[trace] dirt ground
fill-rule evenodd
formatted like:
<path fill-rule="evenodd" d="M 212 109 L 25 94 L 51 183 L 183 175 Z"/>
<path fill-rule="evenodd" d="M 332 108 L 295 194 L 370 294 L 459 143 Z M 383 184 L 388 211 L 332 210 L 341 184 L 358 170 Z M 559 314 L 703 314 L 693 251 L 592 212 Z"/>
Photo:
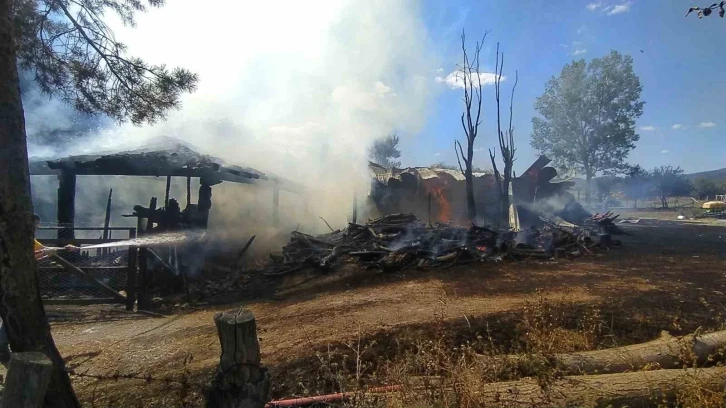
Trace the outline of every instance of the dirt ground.
<path fill-rule="evenodd" d="M 279 283 L 274 294 L 255 301 L 190 310 L 166 317 L 153 317 L 127 312 L 117 306 L 46 306 L 56 343 L 74 373 L 73 382 L 85 406 L 196 406 L 200 400 L 198 384 L 210 378 L 217 363 L 220 351 L 212 316 L 217 312 L 243 306 L 253 311 L 257 319 L 263 362 L 273 374 L 273 397 L 279 398 L 313 391 L 305 382 L 318 374 L 316 353 L 357 339 L 376 340 L 378 353 L 394 355 L 402 337 L 425 336 L 436 322 L 447 324 L 453 332 L 467 326 L 469 331 L 486 328 L 504 344 L 514 336 L 510 322 L 527 304 L 542 295 L 569 308 L 591 305 L 600 307 L 617 342 L 637 342 L 653 338 L 662 330 L 683 334 L 699 328 L 717 329 L 726 314 L 726 226 L 646 220 L 636 225 L 629 225 L 621 247 L 578 260 L 494 264 L 490 263 L 426 271 L 410 270 L 393 276 L 362 271 L 349 264 L 331 275 L 297 275 Z M 120 375 L 119 380 L 97 380 L 93 376 L 112 377 Z M 174 377 L 168 385 L 161 379 Z M 122 378 L 133 376 L 148 380 Z"/>

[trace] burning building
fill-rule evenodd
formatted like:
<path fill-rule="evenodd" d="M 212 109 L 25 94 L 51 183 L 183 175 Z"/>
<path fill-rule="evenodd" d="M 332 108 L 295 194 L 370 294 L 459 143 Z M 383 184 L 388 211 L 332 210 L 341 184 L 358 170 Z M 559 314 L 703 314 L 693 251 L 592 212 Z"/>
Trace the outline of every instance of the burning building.
<path fill-rule="evenodd" d="M 164 138 L 132 151 L 66 157 L 57 159 L 30 159 L 31 178 L 52 176 L 57 179 L 57 227 L 44 226 L 41 232 L 54 233 L 55 237 L 45 236 L 38 237 L 44 244 L 59 247 L 69 244 L 80 246 L 108 243 L 160 232 L 207 228 L 212 208 L 212 188 L 224 182 L 251 185 L 271 193 L 272 225 L 278 224 L 281 191 L 299 194 L 303 192 L 302 186 L 289 180 L 249 168 L 226 164 L 219 159 L 202 154 L 175 139 Z M 128 295 L 126 307 L 133 307 L 133 293 L 139 292 L 139 301 L 148 303 L 152 287 L 165 275 L 172 281 L 186 280 L 187 276 L 194 277 L 200 270 L 207 250 L 196 243 L 187 244 L 184 251 L 177 251 L 177 242 L 148 249 L 142 244 L 129 244 L 117 253 L 108 253 L 104 250 L 85 251 L 67 263 L 66 268 L 116 300 L 125 298 L 116 292 L 124 289 Z M 163 197 L 152 197 L 152 189 L 138 189 L 133 197 L 122 197 L 124 204 L 123 217 L 136 219 L 117 223 L 111 228 L 111 192 L 109 192 L 104 225 L 87 225 L 88 210 L 103 214 L 103 207 L 88 208 L 80 213 L 85 218 L 78 226 L 77 221 L 76 194 L 90 187 L 104 187 L 103 183 L 94 180 L 118 176 L 134 177 L 127 184 L 147 178 L 161 178 L 167 182 Z M 54 265 L 40 265 L 42 290 L 53 286 L 54 277 L 59 276 L 66 280 L 64 272 Z M 186 188 L 186 197 L 178 200 L 171 195 L 172 180 L 182 180 Z M 199 182 L 195 202 L 192 202 L 192 179 Z M 97 281 L 101 276 L 108 278 L 112 285 Z M 71 284 L 55 285 L 68 287 L 81 285 L 75 281 Z M 128 237 L 110 236 L 128 232 Z M 126 266 L 118 265 L 118 259 L 125 260 Z M 88 236 L 103 231 L 103 235 Z"/>
<path fill-rule="evenodd" d="M 272 212 L 273 223 L 277 222 L 280 190 L 295 193 L 303 192 L 302 186 L 284 178 L 265 174 L 254 169 L 225 164 L 222 160 L 199 153 L 187 145 L 173 138 L 161 138 L 137 150 L 102 154 L 73 156 L 57 159 L 36 159 L 30 161 L 30 176 L 56 176 L 58 180 L 57 199 L 57 223 L 67 228 L 58 232 L 58 239 L 73 239 L 76 213 L 76 193 L 78 176 L 107 176 L 164 177 L 166 181 L 165 195 L 162 202 L 152 199 L 148 207 L 136 204 L 133 209 L 139 231 L 154 231 L 184 228 L 206 228 L 212 206 L 212 187 L 225 182 L 255 185 L 272 190 Z M 186 183 L 186 201 L 183 205 L 169 194 L 172 180 L 182 178 Z M 192 203 L 191 179 L 198 180 L 197 203 Z"/>
<path fill-rule="evenodd" d="M 468 223 L 465 195 L 465 177 L 457 170 L 423 167 L 417 167 L 400 169 L 383 167 L 370 162 L 369 167 L 372 178 L 372 183 L 369 201 L 375 212 L 380 214 L 401 213 L 412 213 L 421 219 L 431 222 L 451 222 L 464 225 Z M 580 206 L 568 189 L 575 184 L 569 181 L 553 182 L 558 173 L 555 168 L 548 166 L 550 159 L 541 155 L 522 175 L 513 179 L 512 183 L 513 197 L 522 228 L 539 224 L 539 215 L 558 217 L 572 223 L 579 223 L 591 215 Z M 476 209 L 482 223 L 500 218 L 500 195 L 494 173 L 474 173 L 474 186 Z"/>

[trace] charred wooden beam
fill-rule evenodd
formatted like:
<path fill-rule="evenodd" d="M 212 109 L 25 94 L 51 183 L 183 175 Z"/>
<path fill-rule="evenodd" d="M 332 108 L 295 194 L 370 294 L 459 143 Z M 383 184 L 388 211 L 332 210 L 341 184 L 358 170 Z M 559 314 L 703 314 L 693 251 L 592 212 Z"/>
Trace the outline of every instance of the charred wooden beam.
<path fill-rule="evenodd" d="M 168 209 L 170 194 L 170 190 L 172 177 L 167 175 L 166 179 L 165 196 L 164 207 Z"/>
<path fill-rule="evenodd" d="M 186 208 L 189 208 L 191 204 L 191 177 L 187 177 L 186 180 Z"/>
<path fill-rule="evenodd" d="M 137 268 L 138 252 L 138 248 L 130 245 L 128 253 L 128 264 L 126 288 L 126 310 L 133 311 L 136 300 L 137 284 L 137 279 L 138 273 Z"/>
<path fill-rule="evenodd" d="M 57 222 L 65 228 L 58 230 L 57 235 L 58 239 L 71 240 L 75 237 L 74 233 L 75 207 L 76 179 L 76 174 L 65 171 L 59 175 L 59 179 L 57 213 Z"/>
<path fill-rule="evenodd" d="M 207 180 L 202 179 L 201 184 L 199 190 L 199 194 L 197 206 L 197 212 L 199 216 L 198 223 L 197 227 L 206 228 L 208 224 L 209 213 L 212 205 L 212 192 L 211 185 L 207 184 Z"/>

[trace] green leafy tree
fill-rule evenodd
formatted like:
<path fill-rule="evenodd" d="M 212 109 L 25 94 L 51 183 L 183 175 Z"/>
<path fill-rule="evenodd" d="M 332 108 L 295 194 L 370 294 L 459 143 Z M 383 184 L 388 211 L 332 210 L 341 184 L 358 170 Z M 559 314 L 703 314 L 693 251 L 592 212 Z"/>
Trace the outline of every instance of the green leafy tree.
<path fill-rule="evenodd" d="M 622 181 L 619 177 L 613 176 L 604 176 L 602 177 L 598 177 L 594 179 L 596 199 L 600 202 L 603 202 L 610 198 L 616 188 Z"/>
<path fill-rule="evenodd" d="M 551 78 L 546 85 L 544 93 L 535 101 L 535 108 L 540 115 L 532 119 L 533 127 L 531 146 L 552 158 L 557 167 L 577 170 L 584 174 L 587 182 L 586 199 L 590 196 L 590 182 L 597 173 L 622 172 L 625 166 L 625 160 L 639 138 L 635 131 L 635 120 L 642 115 L 644 103 L 640 98 L 642 87 L 633 69 L 633 57 L 622 55 L 615 50 L 603 57 L 594 59 L 588 64 L 584 60 L 574 61 L 566 65 L 558 77 Z"/>
<path fill-rule="evenodd" d="M 393 160 L 399 158 L 400 158 L 401 152 L 398 148 L 399 138 L 396 134 L 393 134 L 381 139 L 375 140 L 369 151 L 369 156 L 370 160 L 379 165 L 386 167 L 398 167 L 401 165 L 401 161 Z"/>
<path fill-rule="evenodd" d="M 126 25 L 133 25 L 135 13 L 146 11 L 146 5 L 157 7 L 163 5 L 162 0 L 66 0 L 0 0 L 0 153 L 0 165 L 4 170 L 0 174 L 0 313 L 7 328 L 11 348 L 15 351 L 42 351 L 53 361 L 54 368 L 45 400 L 45 407 L 79 407 L 62 359 L 54 343 L 39 294 L 33 254 L 33 228 L 24 114 L 19 85 L 18 66 L 34 74 L 34 79 L 45 93 L 61 97 L 81 112 L 105 114 L 119 121 L 128 120 L 136 124 L 162 119 L 168 110 L 178 107 L 181 94 L 196 89 L 197 75 L 180 68 L 170 70 L 162 65 L 153 65 L 126 55 L 125 49 L 102 19 L 105 12 L 115 12 Z"/>
<path fill-rule="evenodd" d="M 626 171 L 625 177 L 622 182 L 622 191 L 625 196 L 633 201 L 633 208 L 637 208 L 638 201 L 652 196 L 653 192 L 653 186 L 650 172 L 649 172 L 639 165 L 634 166 L 630 166 Z"/>
<path fill-rule="evenodd" d="M 694 195 L 700 198 L 715 197 L 715 195 L 723 193 L 722 186 L 713 180 L 701 177 L 697 179 L 693 182 L 693 191 Z"/>
<path fill-rule="evenodd" d="M 668 208 L 668 204 L 667 197 L 676 196 L 688 195 L 692 190 L 691 184 L 683 176 L 683 170 L 679 167 L 674 167 L 670 165 L 653 168 L 651 175 L 654 187 L 660 198 L 662 208 Z"/>

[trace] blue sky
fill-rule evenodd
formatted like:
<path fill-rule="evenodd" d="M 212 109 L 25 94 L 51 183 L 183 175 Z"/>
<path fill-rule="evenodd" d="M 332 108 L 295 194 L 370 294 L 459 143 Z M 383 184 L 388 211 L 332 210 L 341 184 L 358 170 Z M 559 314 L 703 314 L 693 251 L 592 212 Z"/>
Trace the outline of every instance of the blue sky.
<path fill-rule="evenodd" d="M 683 1 L 565 1 L 555 2 L 540 0 L 523 1 L 425 0 L 422 6 L 423 17 L 433 45 L 443 55 L 442 77 L 453 71 L 461 56 L 459 35 L 464 27 L 471 46 L 489 29 L 481 62 L 487 72 L 493 71 L 495 49 L 498 41 L 505 54 L 504 75 L 510 78 L 501 85 L 508 96 L 516 69 L 520 75 L 514 103 L 514 125 L 518 155 L 515 171 L 523 171 L 538 155 L 529 145 L 534 99 L 541 94 L 548 79 L 559 73 L 563 66 L 574 59 L 600 57 L 613 50 L 633 56 L 635 68 L 643 87 L 644 113 L 637 123 L 640 140 L 628 160 L 648 168 L 666 164 L 681 166 L 687 173 L 726 167 L 726 139 L 723 134 L 726 124 L 722 119 L 726 98 L 726 76 L 722 74 L 726 63 L 726 51 L 721 40 L 726 32 L 726 20 L 713 16 L 700 20 L 694 15 L 684 18 L 685 11 L 693 4 Z M 462 90 L 447 89 L 436 97 L 425 127 L 418 135 L 402 135 L 401 145 L 403 165 L 425 165 L 440 161 L 454 164 L 453 137 L 464 139 L 460 123 Z M 476 146 L 479 150 L 475 166 L 490 167 L 486 149 L 496 145 L 493 87 L 489 86 L 484 89 L 484 109 L 488 114 L 482 126 Z"/>

